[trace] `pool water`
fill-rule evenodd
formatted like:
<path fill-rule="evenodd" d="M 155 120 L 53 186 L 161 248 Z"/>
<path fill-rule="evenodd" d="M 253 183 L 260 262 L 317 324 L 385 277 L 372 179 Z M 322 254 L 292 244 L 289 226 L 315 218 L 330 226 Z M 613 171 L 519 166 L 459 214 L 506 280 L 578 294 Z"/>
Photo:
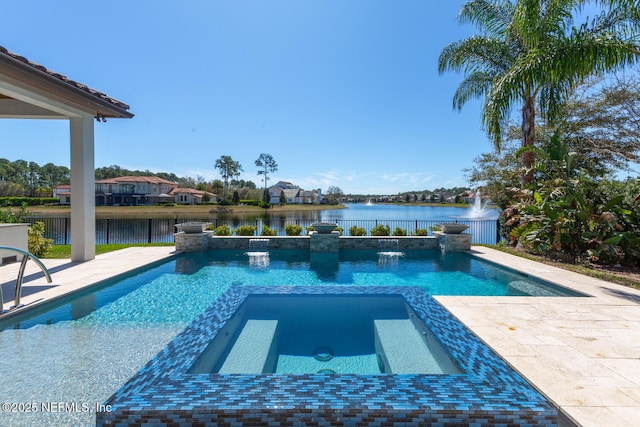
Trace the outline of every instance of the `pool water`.
<path fill-rule="evenodd" d="M 104 401 L 184 328 L 232 286 L 275 286 L 282 285 L 313 286 L 418 286 L 431 295 L 477 295 L 514 296 L 531 294 L 541 296 L 576 295 L 562 292 L 560 288 L 533 281 L 524 276 L 478 260 L 467 254 L 443 254 L 438 251 L 415 251 L 396 256 L 383 256 L 374 251 L 345 251 L 338 254 L 311 254 L 307 252 L 281 250 L 251 260 L 243 251 L 210 251 L 205 253 L 181 255 L 166 263 L 134 274 L 115 283 L 107 283 L 93 290 L 88 290 L 60 302 L 53 308 L 43 308 L 0 323 L 0 346 L 4 351 L 0 363 L 0 394 L 12 402 L 38 402 L 59 401 L 84 403 L 93 408 Z M 95 425 L 95 410 L 51 413 L 0 413 L 0 425 Z"/>
<path fill-rule="evenodd" d="M 302 296 L 298 295 L 280 295 L 262 296 L 250 295 L 211 342 L 189 371 L 191 373 L 258 374 L 272 373 L 289 374 L 323 373 L 356 374 L 450 374 L 461 373 L 435 338 L 400 296 L 327 295 Z"/>
<path fill-rule="evenodd" d="M 279 250 L 250 258 L 245 251 L 212 251 L 194 254 L 184 254 L 169 262 L 115 283 L 109 283 L 96 292 L 86 292 L 65 304 L 37 316 L 21 319 L 12 326 L 0 325 L 0 329 L 11 327 L 26 328 L 39 324 L 50 324 L 60 321 L 74 320 L 83 325 L 187 325 L 232 285 L 272 286 L 277 285 L 297 285 L 418 286 L 431 295 L 489 296 L 580 296 L 575 292 L 530 278 L 516 272 L 501 268 L 463 253 L 444 254 L 439 251 L 410 251 L 397 255 L 364 250 L 335 253 L 311 253 L 307 251 Z"/>

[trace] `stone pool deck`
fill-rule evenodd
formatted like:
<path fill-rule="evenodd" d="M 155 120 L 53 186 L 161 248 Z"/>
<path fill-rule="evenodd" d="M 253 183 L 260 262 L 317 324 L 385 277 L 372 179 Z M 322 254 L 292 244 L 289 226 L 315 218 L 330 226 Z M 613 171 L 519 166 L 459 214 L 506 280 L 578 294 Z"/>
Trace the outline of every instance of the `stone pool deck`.
<path fill-rule="evenodd" d="M 521 272 L 588 294 L 589 298 L 497 297 L 436 297 L 446 308 L 560 408 L 563 413 L 577 425 L 588 426 L 631 426 L 640 424 L 640 291 L 531 261 L 484 247 L 473 247 L 471 252 L 483 259 L 508 266 Z"/>
<path fill-rule="evenodd" d="M 556 405 L 573 424 L 588 427 L 637 425 L 640 418 L 640 291 L 610 283 L 516 257 L 484 247 L 473 247 L 471 252 L 478 257 L 587 294 L 589 298 L 567 297 L 467 297 L 437 296 L 437 300 Z M 47 283 L 37 266 L 30 261 L 25 275 L 22 302 L 28 305 L 48 300 L 150 263 L 159 261 L 174 255 L 174 247 L 136 247 L 97 256 L 95 260 L 83 263 L 72 263 L 68 260 L 43 260 L 52 274 L 53 285 Z M 4 289 L 4 309 L 12 305 L 12 294 L 19 263 L 0 266 L 0 283 Z"/>

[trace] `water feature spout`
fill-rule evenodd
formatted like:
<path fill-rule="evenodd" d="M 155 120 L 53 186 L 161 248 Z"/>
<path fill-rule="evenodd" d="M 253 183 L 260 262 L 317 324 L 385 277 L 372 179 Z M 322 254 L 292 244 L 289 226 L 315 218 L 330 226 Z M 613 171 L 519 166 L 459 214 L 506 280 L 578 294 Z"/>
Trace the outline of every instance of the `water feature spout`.
<path fill-rule="evenodd" d="M 249 242 L 249 252 L 267 252 L 268 249 L 269 239 L 250 239 Z"/>
<path fill-rule="evenodd" d="M 378 239 L 380 250 L 383 252 L 399 252 L 399 243 L 398 239 Z"/>
<path fill-rule="evenodd" d="M 249 239 L 249 251 L 245 253 L 249 258 L 249 263 L 250 267 L 258 268 L 263 269 L 269 267 L 270 261 L 268 249 L 269 239 Z"/>
<path fill-rule="evenodd" d="M 399 251 L 399 239 L 378 239 L 380 250 L 377 254 L 378 254 L 378 265 L 397 265 L 400 257 L 404 256 L 403 252 Z"/>

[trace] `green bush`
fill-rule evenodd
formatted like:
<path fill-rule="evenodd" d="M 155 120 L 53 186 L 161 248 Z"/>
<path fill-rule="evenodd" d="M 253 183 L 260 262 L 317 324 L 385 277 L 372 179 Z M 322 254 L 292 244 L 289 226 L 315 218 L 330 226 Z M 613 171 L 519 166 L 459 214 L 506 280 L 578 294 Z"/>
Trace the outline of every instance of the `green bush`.
<path fill-rule="evenodd" d="M 257 227 L 255 226 L 244 225 L 235 229 L 234 231 L 237 236 L 254 236 L 257 229 Z"/>
<path fill-rule="evenodd" d="M 277 236 L 278 232 L 277 233 L 277 229 L 272 229 L 266 225 L 263 226 L 260 236 Z"/>
<path fill-rule="evenodd" d="M 349 230 L 349 235 L 352 236 L 365 236 L 366 234 L 365 228 L 355 226 L 350 227 Z"/>
<path fill-rule="evenodd" d="M 229 226 L 227 225 L 222 225 L 215 228 L 214 233 L 215 236 L 230 236 L 233 234 L 232 233 Z"/>
<path fill-rule="evenodd" d="M 407 234 L 407 233 L 406 229 L 403 229 L 399 227 L 396 227 L 392 234 L 394 236 L 406 236 Z"/>
<path fill-rule="evenodd" d="M 6 211 L 0 210 L 0 223 L 23 223 L 27 222 L 26 218 L 31 215 L 31 212 L 26 209 L 27 204 L 23 203 L 18 211 L 15 211 L 9 208 Z"/>
<path fill-rule="evenodd" d="M 341 227 L 337 227 L 333 230 L 339 232 L 339 235 L 342 236 L 343 234 L 343 228 Z"/>
<path fill-rule="evenodd" d="M 428 231 L 429 230 L 425 229 L 416 228 L 412 234 L 412 235 L 417 236 L 426 236 L 428 235 Z"/>
<path fill-rule="evenodd" d="M 51 198 L 23 197 L 7 196 L 5 197 L 0 197 L 0 205 L 5 206 L 35 206 L 49 204 L 59 204 L 60 200 L 57 198 Z"/>
<path fill-rule="evenodd" d="M 301 234 L 302 230 L 302 226 L 298 225 L 292 225 L 290 224 L 285 226 L 285 232 L 287 236 L 297 236 Z"/>
<path fill-rule="evenodd" d="M 371 229 L 371 235 L 374 236 L 389 236 L 390 234 L 390 228 L 388 225 L 378 224 L 378 225 Z"/>
<path fill-rule="evenodd" d="M 315 230 L 313 226 L 307 226 L 306 229 L 307 234 L 308 234 L 312 231 L 316 231 Z"/>
<path fill-rule="evenodd" d="M 43 257 L 47 252 L 53 243 L 53 239 L 44 238 L 45 226 L 43 222 L 38 221 L 33 225 L 28 227 L 28 251 L 37 257 Z"/>

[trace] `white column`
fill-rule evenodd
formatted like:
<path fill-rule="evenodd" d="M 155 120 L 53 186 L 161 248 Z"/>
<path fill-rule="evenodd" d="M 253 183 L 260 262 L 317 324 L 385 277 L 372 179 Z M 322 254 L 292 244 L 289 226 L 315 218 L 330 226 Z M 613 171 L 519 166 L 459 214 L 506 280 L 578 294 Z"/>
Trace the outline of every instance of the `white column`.
<path fill-rule="evenodd" d="M 71 185 L 71 260 L 77 262 L 87 261 L 95 258 L 95 182 L 94 149 L 94 118 L 90 116 L 70 117 Z"/>

